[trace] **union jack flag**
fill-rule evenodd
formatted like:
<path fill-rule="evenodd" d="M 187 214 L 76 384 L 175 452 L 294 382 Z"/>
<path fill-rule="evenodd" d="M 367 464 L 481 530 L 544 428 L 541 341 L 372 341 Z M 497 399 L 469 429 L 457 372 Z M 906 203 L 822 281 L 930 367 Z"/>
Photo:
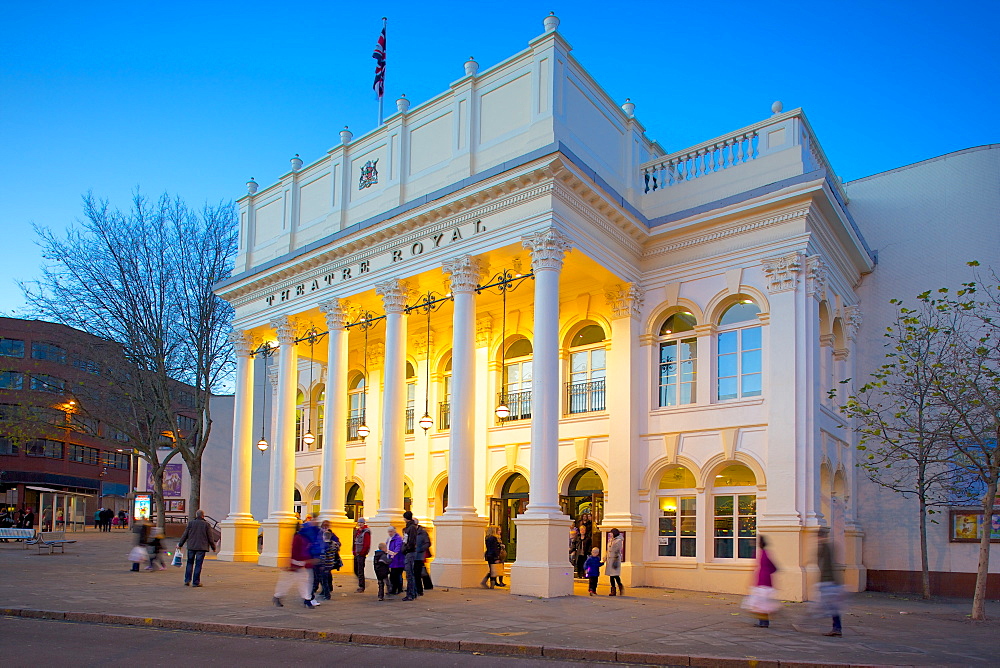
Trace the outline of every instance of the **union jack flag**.
<path fill-rule="evenodd" d="M 383 27 L 380 34 L 373 52 L 373 57 L 376 61 L 375 76 L 373 85 L 373 89 L 379 98 L 383 98 L 385 78 L 386 56 L 386 18 L 383 18 Z"/>

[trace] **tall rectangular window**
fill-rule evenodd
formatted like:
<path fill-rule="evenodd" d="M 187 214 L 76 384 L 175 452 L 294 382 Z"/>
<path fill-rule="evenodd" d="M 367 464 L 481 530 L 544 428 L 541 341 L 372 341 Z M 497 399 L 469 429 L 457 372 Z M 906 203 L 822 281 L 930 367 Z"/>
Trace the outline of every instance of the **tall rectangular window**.
<path fill-rule="evenodd" d="M 660 344 L 659 375 L 659 406 L 664 407 L 694 403 L 696 396 L 697 339 L 693 338 L 688 339 L 667 341 Z"/>
<path fill-rule="evenodd" d="M 9 438 L 4 437 L 0 437 L 0 455 L 7 455 L 14 456 L 18 455 L 18 446 L 13 443 Z"/>
<path fill-rule="evenodd" d="M 25 346 L 23 340 L 0 338 L 0 356 L 23 358 L 25 355 Z"/>
<path fill-rule="evenodd" d="M 756 539 L 756 495 L 751 494 L 741 495 L 722 495 L 714 497 L 714 558 L 754 558 Z"/>
<path fill-rule="evenodd" d="M 96 448 L 89 447 L 78 445 L 71 445 L 69 456 L 70 461 L 93 465 L 100 464 L 100 451 Z"/>
<path fill-rule="evenodd" d="M 697 557 L 696 543 L 697 539 L 696 496 L 683 496 L 681 497 L 659 497 L 661 514 L 658 527 L 658 555 L 673 557 Z"/>
<path fill-rule="evenodd" d="M 747 328 L 723 332 L 718 335 L 718 378 L 717 399 L 726 400 L 762 395 L 762 349 L 761 326 Z"/>

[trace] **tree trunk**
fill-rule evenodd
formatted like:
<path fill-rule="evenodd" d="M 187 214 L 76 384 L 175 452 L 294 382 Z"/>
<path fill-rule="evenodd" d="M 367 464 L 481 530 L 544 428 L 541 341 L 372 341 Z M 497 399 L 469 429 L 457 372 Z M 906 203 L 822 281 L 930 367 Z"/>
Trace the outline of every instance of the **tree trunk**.
<path fill-rule="evenodd" d="M 973 601 L 972 620 L 986 620 L 985 606 L 989 567 L 991 528 L 991 517 L 993 513 L 997 490 L 997 482 L 996 475 L 993 475 L 991 481 L 987 486 L 987 492 L 983 501 L 983 508 L 984 512 L 980 539 L 978 568 Z"/>
<path fill-rule="evenodd" d="M 200 496 L 202 472 L 202 461 L 200 457 L 196 457 L 188 460 L 186 462 L 190 478 L 189 503 L 189 515 L 193 516 L 196 511 L 201 508 Z"/>
<path fill-rule="evenodd" d="M 165 466 L 161 464 L 154 473 L 155 524 L 156 528 L 161 531 L 165 531 L 165 506 L 163 488 L 163 471 Z"/>
<path fill-rule="evenodd" d="M 929 564 L 927 538 L 927 513 L 926 500 L 921 494 L 920 501 L 920 520 L 919 524 L 921 567 L 921 586 L 922 590 L 921 594 L 923 599 L 929 599 L 931 595 L 929 577 Z"/>

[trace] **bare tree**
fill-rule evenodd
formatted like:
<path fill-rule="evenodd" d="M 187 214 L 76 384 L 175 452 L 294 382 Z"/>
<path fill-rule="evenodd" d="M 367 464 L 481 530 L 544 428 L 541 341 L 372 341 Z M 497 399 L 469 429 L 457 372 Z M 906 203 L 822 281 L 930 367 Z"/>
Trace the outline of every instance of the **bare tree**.
<path fill-rule="evenodd" d="M 955 337 L 946 350 L 947 356 L 934 369 L 937 398 L 954 413 L 956 418 L 949 431 L 953 451 L 951 460 L 979 496 L 984 520 L 981 524 L 977 575 L 973 601 L 972 619 L 986 619 L 985 605 L 991 542 L 990 518 L 996 511 L 995 504 L 1000 476 L 1000 279 L 994 270 L 983 276 L 977 273 L 975 281 L 967 282 L 954 294 L 943 288 L 934 295 L 926 293 L 920 297 L 930 307 L 954 316 L 961 324 L 961 336 Z M 969 262 L 970 267 L 978 267 L 978 262 Z"/>
<path fill-rule="evenodd" d="M 915 310 L 894 299 L 890 302 L 897 307 L 897 318 L 884 334 L 886 341 L 886 361 L 854 395 L 849 396 L 841 410 L 853 419 L 854 431 L 859 434 L 858 450 L 862 452 L 858 465 L 874 483 L 918 501 L 922 597 L 930 598 L 927 522 L 937 507 L 951 504 L 961 481 L 950 461 L 952 455 L 950 429 L 956 418 L 954 409 L 939 400 L 934 369 L 955 333 L 951 316 L 922 301 Z"/>
<path fill-rule="evenodd" d="M 184 459 L 193 480 L 189 500 L 192 511 L 200 507 L 201 458 L 211 432 L 210 396 L 223 385 L 232 367 L 232 350 L 227 338 L 232 308 L 213 294 L 211 286 L 228 276 L 237 243 L 236 217 L 232 203 L 192 211 L 179 199 L 164 195 L 154 202 L 136 192 L 129 212 L 111 208 L 106 200 L 96 200 L 91 193 L 84 197 L 84 219 L 61 236 L 47 228 L 35 227 L 46 263 L 38 280 L 21 284 L 30 309 L 37 315 L 120 343 L 125 360 L 136 368 L 142 389 L 125 392 L 136 412 L 134 419 L 144 426 L 143 447 L 155 456 L 160 433 L 167 432 L 173 445 L 163 460 L 146 457 L 154 467 L 154 479 L 159 481 L 166 461 L 177 453 Z M 194 417 L 194 426 L 181 426 L 178 416 Z M 189 393 L 179 383 L 190 385 Z"/>

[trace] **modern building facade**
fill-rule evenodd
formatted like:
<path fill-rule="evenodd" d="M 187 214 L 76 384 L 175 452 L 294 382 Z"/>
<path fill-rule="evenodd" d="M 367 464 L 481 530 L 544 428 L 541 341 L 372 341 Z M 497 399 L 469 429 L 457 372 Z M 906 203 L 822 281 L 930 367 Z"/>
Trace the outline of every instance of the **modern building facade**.
<path fill-rule="evenodd" d="M 93 522 L 93 513 L 98 507 L 126 508 L 132 462 L 131 448 L 124 434 L 82 414 L 78 388 L 86 384 L 87 375 L 101 374 L 99 339 L 63 325 L 41 321 L 0 318 L 0 406 L 3 432 L 0 436 L 0 504 L 34 509 L 36 519 L 42 521 L 46 510 L 52 517 L 64 504 L 73 511 L 64 517 L 71 527 Z M 45 498 L 46 507 L 42 508 L 39 501 Z"/>
<path fill-rule="evenodd" d="M 252 180 L 240 204 L 240 246 L 233 277 L 216 290 L 234 306 L 238 359 L 230 513 L 224 525 L 225 558 L 277 566 L 285 561 L 298 515 L 320 515 L 342 532 L 362 513 L 378 537 L 410 508 L 435 534 L 435 579 L 450 586 L 472 586 L 482 578 L 483 531 L 487 524 L 499 525 L 511 559 L 511 592 L 552 597 L 572 592 L 567 546 L 570 521 L 588 513 L 602 530 L 619 529 L 627 535 L 622 577 L 625 583 L 741 593 L 753 568 L 755 535 L 766 532 L 782 564 L 779 585 L 785 598 L 803 599 L 814 579 L 814 535 L 822 525 L 833 528 L 845 582 L 855 590 L 865 588 L 866 572 L 852 438 L 831 389 L 856 376 L 862 314 L 860 289 L 877 263 L 849 208 L 847 195 L 801 109 L 784 112 L 778 102 L 761 122 L 670 153 L 648 139 L 631 101 L 616 102 L 586 73 L 550 16 L 528 48 L 482 73 L 473 60 L 443 94 L 411 110 L 405 97 L 381 127 L 357 139 L 345 128 L 340 144 L 309 166 L 297 158 L 277 183 L 262 189 Z"/>

